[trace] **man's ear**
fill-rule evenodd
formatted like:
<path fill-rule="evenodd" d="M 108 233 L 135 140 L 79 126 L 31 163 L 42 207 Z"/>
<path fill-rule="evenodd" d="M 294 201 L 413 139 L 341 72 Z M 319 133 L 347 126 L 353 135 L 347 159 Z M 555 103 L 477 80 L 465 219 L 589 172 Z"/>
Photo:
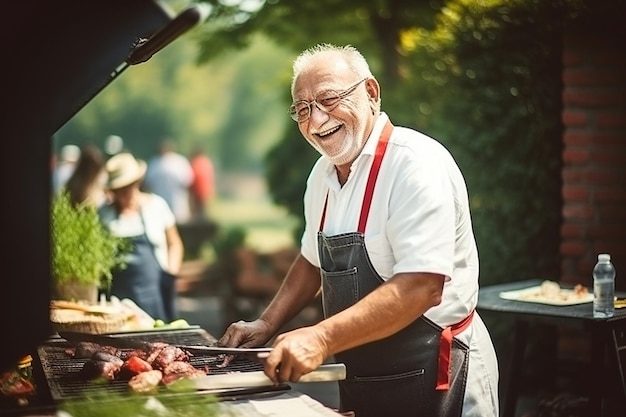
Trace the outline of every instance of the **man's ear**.
<path fill-rule="evenodd" d="M 370 78 L 365 81 L 366 85 L 366 91 L 368 94 L 370 102 L 371 101 L 375 103 L 379 102 L 380 96 L 380 87 L 376 79 L 372 78 Z"/>

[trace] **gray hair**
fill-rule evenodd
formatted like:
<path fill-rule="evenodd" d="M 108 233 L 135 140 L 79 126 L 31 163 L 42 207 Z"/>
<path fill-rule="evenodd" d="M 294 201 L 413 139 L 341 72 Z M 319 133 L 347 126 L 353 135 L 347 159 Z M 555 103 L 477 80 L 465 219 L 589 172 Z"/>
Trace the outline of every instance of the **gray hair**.
<path fill-rule="evenodd" d="M 344 58 L 349 67 L 361 78 L 374 78 L 372 74 L 368 63 L 361 53 L 354 47 L 350 45 L 338 46 L 327 43 L 322 43 L 309 48 L 300 53 L 293 63 L 293 74 L 291 86 L 291 93 L 293 94 L 296 79 L 302 71 L 309 67 L 312 62 L 319 53 L 328 52 L 335 52 Z"/>

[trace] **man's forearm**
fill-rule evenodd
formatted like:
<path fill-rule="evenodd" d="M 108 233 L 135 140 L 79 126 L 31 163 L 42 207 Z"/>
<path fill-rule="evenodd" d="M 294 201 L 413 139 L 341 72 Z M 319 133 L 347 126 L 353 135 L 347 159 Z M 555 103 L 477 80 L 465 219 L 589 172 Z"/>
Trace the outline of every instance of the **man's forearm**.
<path fill-rule="evenodd" d="M 271 325 L 275 333 L 283 325 L 294 317 L 308 304 L 313 300 L 320 288 L 321 282 L 320 280 L 319 269 L 310 264 L 302 255 L 298 255 L 288 272 L 279 290 L 260 318 Z"/>
<path fill-rule="evenodd" d="M 324 335 L 330 355 L 377 340 L 387 337 L 399 331 L 414 321 L 431 307 L 440 303 L 444 280 L 444 276 L 431 274 L 402 274 L 392 278 L 352 306 L 323 321 L 316 325 Z"/>

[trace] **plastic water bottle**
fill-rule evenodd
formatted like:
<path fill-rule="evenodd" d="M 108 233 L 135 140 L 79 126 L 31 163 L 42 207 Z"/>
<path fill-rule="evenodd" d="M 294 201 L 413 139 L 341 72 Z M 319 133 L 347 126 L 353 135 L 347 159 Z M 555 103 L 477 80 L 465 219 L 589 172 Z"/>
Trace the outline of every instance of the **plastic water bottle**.
<path fill-rule="evenodd" d="M 609 254 L 598 254 L 598 261 L 593 270 L 594 297 L 593 304 L 593 316 L 596 318 L 605 318 L 614 316 L 614 292 L 616 271 L 613 265 Z"/>

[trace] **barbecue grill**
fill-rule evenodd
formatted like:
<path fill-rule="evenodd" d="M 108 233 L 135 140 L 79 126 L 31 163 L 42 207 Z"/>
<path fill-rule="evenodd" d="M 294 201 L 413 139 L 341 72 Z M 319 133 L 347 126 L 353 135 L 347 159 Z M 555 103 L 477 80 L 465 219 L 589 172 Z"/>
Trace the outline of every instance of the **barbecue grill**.
<path fill-rule="evenodd" d="M 6 404 L 0 403 L 0 415 L 13 414 L 19 411 L 54 410 L 58 404 L 65 400 L 75 399 L 105 392 L 123 394 L 130 391 L 126 380 L 115 380 L 105 383 L 96 383 L 86 380 L 81 371 L 88 359 L 73 357 L 69 352 L 75 345 L 60 337 L 53 336 L 38 347 L 33 364 L 33 375 L 37 390 L 36 396 L 30 399 L 28 407 L 14 407 L 5 399 Z M 205 331 L 196 325 L 186 329 L 118 333 L 114 335 L 141 342 L 162 342 L 174 345 L 214 345 L 216 340 Z M 262 371 L 263 367 L 261 363 L 240 357 L 236 358 L 223 367 L 219 366 L 224 362 L 224 356 L 200 351 L 190 352 L 190 363 L 196 368 L 204 371 L 211 375 L 219 375 L 255 371 Z M 290 390 L 289 384 L 270 386 L 217 389 L 206 391 L 224 401 L 245 398 L 252 398 L 256 395 L 266 395 L 273 392 L 282 392 Z M 130 351 L 133 349 L 121 349 Z"/>
<path fill-rule="evenodd" d="M 105 390 L 110 392 L 127 393 L 129 389 L 126 380 L 115 380 L 105 385 L 99 384 L 88 384 L 80 373 L 84 364 L 88 360 L 71 357 L 66 351 L 72 346 L 63 338 L 53 338 L 41 345 L 38 349 L 38 355 L 45 380 L 50 392 L 51 399 L 55 402 L 75 398 L 95 390 L 100 391 Z M 212 345 L 216 342 L 205 330 L 198 328 L 163 331 L 151 331 L 123 334 L 125 339 L 143 342 L 163 342 L 173 345 Z M 196 368 L 204 371 L 208 369 L 208 373 L 213 375 L 237 372 L 259 371 L 263 369 L 262 364 L 245 358 L 237 358 L 224 367 L 220 367 L 224 360 L 223 355 L 210 354 L 199 351 L 190 352 L 190 363 Z M 211 393 L 223 398 L 229 398 L 258 391 L 249 389 L 245 388 L 217 390 Z M 273 390 L 289 390 L 288 385 L 265 387 L 262 391 Z"/>

